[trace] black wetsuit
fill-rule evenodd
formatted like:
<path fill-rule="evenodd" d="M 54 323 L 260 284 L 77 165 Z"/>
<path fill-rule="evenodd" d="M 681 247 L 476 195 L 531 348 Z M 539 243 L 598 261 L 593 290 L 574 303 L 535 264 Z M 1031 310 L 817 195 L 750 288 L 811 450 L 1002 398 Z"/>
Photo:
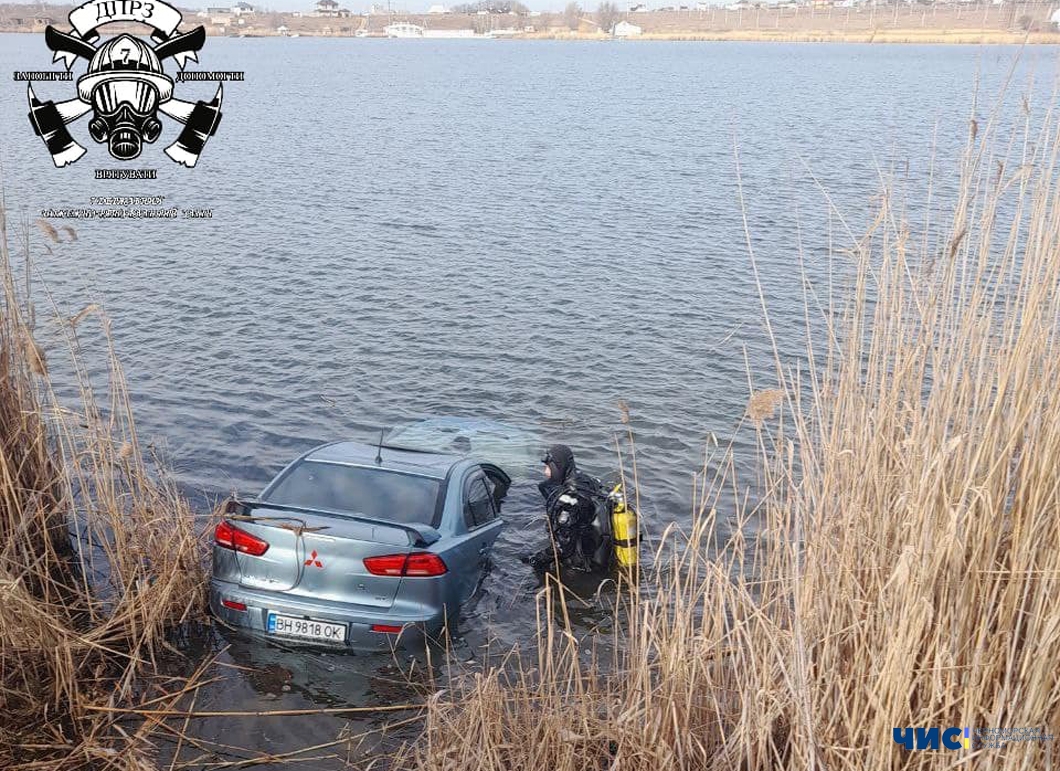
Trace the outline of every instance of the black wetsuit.
<path fill-rule="evenodd" d="M 561 564 L 575 569 L 588 571 L 600 568 L 595 557 L 601 545 L 601 534 L 594 525 L 597 514 L 597 503 L 601 496 L 600 481 L 577 470 L 572 451 L 564 445 L 555 445 L 550 448 L 547 457 L 552 476 L 538 484 L 545 503 L 545 509 L 550 536 L 549 543 L 528 559 L 529 563 L 539 570 L 554 569 L 557 557 Z"/>

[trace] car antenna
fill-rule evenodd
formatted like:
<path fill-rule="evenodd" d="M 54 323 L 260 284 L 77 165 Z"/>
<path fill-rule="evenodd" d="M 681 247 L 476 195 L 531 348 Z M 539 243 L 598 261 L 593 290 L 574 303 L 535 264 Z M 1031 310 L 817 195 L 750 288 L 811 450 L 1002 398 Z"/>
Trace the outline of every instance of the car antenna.
<path fill-rule="evenodd" d="M 381 453 L 385 432 L 385 428 L 380 430 L 380 435 L 375 462 L 378 466 L 382 464 L 382 458 Z"/>

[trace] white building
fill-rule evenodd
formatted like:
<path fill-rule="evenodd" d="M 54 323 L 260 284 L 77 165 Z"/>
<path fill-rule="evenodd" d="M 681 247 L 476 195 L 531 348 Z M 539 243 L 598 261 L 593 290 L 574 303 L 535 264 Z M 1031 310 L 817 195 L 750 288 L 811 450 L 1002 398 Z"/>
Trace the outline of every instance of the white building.
<path fill-rule="evenodd" d="M 433 39 L 463 39 L 476 37 L 474 29 L 441 29 L 437 30 L 425 29 L 422 32 L 422 37 Z"/>
<path fill-rule="evenodd" d="M 642 35 L 642 28 L 627 21 L 624 20 L 617 23 L 612 30 L 612 34 L 616 37 L 627 37 Z"/>
<path fill-rule="evenodd" d="M 231 7 L 231 13 L 236 16 L 251 15 L 255 13 L 255 8 L 251 5 L 245 2 L 238 2 Z"/>
<path fill-rule="evenodd" d="M 317 0 L 313 14 L 318 17 L 339 17 L 341 13 L 338 2 L 334 0 Z"/>
<path fill-rule="evenodd" d="M 233 16 L 231 8 L 227 7 L 208 7 L 198 12 L 196 16 L 207 19 L 210 24 L 225 26 L 232 22 Z"/>
<path fill-rule="evenodd" d="M 422 38 L 424 31 L 423 27 L 407 22 L 400 22 L 388 25 L 384 29 L 386 36 L 390 38 Z"/>

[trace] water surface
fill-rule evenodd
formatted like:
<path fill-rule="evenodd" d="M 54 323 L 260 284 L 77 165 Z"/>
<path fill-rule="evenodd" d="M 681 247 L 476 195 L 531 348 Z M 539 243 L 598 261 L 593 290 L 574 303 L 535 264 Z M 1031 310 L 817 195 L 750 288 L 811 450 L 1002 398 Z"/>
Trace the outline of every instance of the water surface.
<path fill-rule="evenodd" d="M 93 195 L 165 195 L 167 206 L 213 208 L 212 221 L 73 222 L 79 241 L 48 245 L 31 229 L 35 268 L 68 315 L 94 300 L 106 307 L 132 392 L 141 433 L 163 451 L 190 493 L 254 492 L 295 455 L 322 440 L 372 439 L 381 427 L 435 415 L 469 415 L 505 421 L 573 446 L 583 465 L 600 474 L 614 467 L 614 432 L 624 432 L 619 401 L 628 404 L 637 441 L 645 524 L 651 532 L 689 516 L 692 479 L 711 433 L 747 451 L 755 432 L 740 423 L 750 389 L 772 386 L 773 357 L 751 268 L 744 215 L 784 366 L 800 363 L 804 329 L 802 267 L 821 292 L 843 260 L 828 258 L 867 222 L 883 179 L 923 194 L 934 166 L 934 205 L 952 195 L 957 161 L 972 116 L 985 121 L 987 109 L 973 106 L 975 84 L 993 96 L 1018 52 L 1005 47 L 341 40 L 303 39 L 210 39 L 200 56 L 202 68 L 246 71 L 246 82 L 226 84 L 223 123 L 194 171 L 175 167 L 160 151 L 177 133 L 172 124 L 141 160 L 160 171 L 157 182 L 96 182 L 92 169 L 113 166 L 80 123 L 73 133 L 91 152 L 74 167 L 57 171 L 26 121 L 23 83 L 4 84 L 0 155 L 7 203 L 31 222 L 42 207 L 85 206 Z M 409 699 L 385 661 L 278 652 L 236 639 L 230 658 L 258 669 L 202 696 L 199 707 L 253 709 Z M 460 656 L 474 659 L 490 639 L 497 649 L 528 638 L 534 622 L 534 582 L 515 557 L 540 527 L 534 489 L 526 480 L 514 488 L 493 572 L 461 631 Z M 205 724 L 202 737 L 278 750 L 333 739 L 344 720 L 321 718 Z M 1027 91 L 1035 116 L 1050 105 L 1055 50 L 1036 47 L 1021 54 L 1009 103 Z M 46 68 L 50 57 L 39 35 L 0 35 L 0 72 Z M 69 99 L 70 84 L 40 84 L 40 97 Z M 583 632 L 608 619 L 591 608 L 577 618 Z M 88 321 L 80 330 L 86 347 L 101 346 L 99 331 Z M 180 96 L 206 97 L 212 88 L 189 83 Z"/>

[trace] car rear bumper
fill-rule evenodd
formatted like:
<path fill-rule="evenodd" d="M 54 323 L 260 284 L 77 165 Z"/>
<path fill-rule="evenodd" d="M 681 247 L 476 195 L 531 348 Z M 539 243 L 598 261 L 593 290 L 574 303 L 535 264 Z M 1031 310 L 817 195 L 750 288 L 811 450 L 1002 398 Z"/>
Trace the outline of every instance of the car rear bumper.
<path fill-rule="evenodd" d="M 445 625 L 445 611 L 441 608 L 435 613 L 425 615 L 422 609 L 410 611 L 396 604 L 389 608 L 366 608 L 353 610 L 345 606 L 272 592 L 246 588 L 234 583 L 213 578 L 210 583 L 210 608 L 215 617 L 226 625 L 250 631 L 268 638 L 295 644 L 364 651 L 371 650 L 389 651 L 394 647 L 422 647 L 427 639 L 438 638 Z M 347 625 L 346 643 L 329 643 L 267 633 L 267 621 L 270 613 Z M 372 631 L 373 624 L 402 628 L 400 633 Z M 226 600 L 245 605 L 246 611 L 226 607 L 222 602 Z"/>

